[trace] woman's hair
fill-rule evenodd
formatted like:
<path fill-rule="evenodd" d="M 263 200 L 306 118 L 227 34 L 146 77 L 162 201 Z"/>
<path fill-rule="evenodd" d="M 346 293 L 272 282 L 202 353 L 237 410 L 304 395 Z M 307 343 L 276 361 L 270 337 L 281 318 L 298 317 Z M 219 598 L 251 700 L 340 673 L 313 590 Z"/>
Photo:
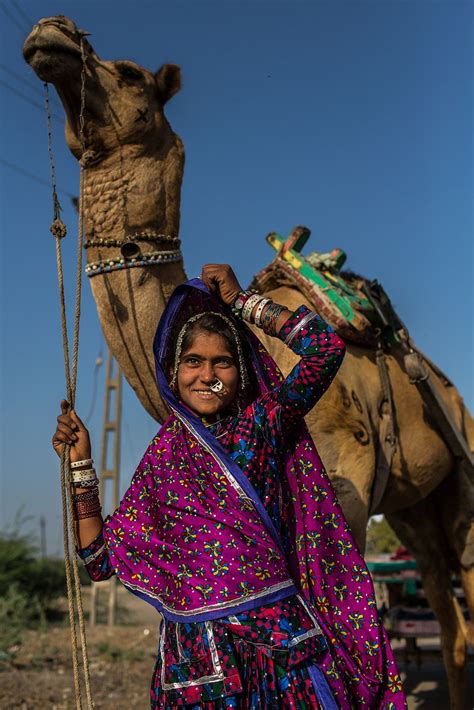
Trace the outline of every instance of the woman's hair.
<path fill-rule="evenodd" d="M 189 350 L 197 334 L 204 332 L 215 334 L 221 336 L 224 340 L 228 349 L 234 360 L 238 368 L 239 362 L 238 351 L 234 336 L 230 327 L 223 318 L 216 314 L 210 312 L 205 314 L 198 320 L 190 324 L 186 329 L 181 348 L 181 354 Z"/>
<path fill-rule="evenodd" d="M 170 337 L 170 346 L 165 361 L 166 372 L 170 373 L 179 362 L 181 355 L 190 349 L 197 335 L 204 332 L 218 335 L 223 338 L 227 348 L 234 360 L 236 366 L 239 371 L 239 377 L 242 383 L 242 377 L 241 366 L 244 365 L 246 372 L 246 378 L 247 382 L 245 388 L 239 387 L 239 407 L 245 406 L 257 396 L 258 390 L 258 385 L 249 356 L 248 344 L 243 335 L 237 334 L 236 329 L 231 327 L 227 319 L 216 313 L 210 312 L 202 315 L 199 319 L 189 323 L 184 332 L 180 345 L 180 353 L 176 353 L 177 342 L 182 328 L 182 323 Z M 240 349 L 236 341 L 236 334 L 240 339 Z M 243 364 L 239 356 L 239 349 L 243 357 Z"/>

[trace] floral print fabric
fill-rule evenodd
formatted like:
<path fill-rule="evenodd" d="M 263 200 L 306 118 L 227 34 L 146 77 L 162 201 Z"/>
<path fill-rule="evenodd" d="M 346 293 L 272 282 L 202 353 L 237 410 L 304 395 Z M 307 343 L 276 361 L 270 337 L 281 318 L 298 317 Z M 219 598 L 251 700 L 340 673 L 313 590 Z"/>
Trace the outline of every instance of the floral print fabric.
<path fill-rule="evenodd" d="M 323 321 L 302 307 L 285 325 L 280 334 L 282 338 L 292 337 L 291 347 L 303 358 L 284 382 L 263 348 L 248 334 L 251 345 L 257 354 L 255 366 L 260 373 L 262 395 L 239 417 L 216 426 L 214 433 L 217 443 L 209 443 L 196 425 L 188 422 L 182 412 L 178 420 L 202 448 L 238 465 L 253 487 L 248 496 L 261 516 L 268 536 L 263 543 L 278 556 L 284 552 L 286 573 L 305 596 L 305 602 L 317 617 L 330 650 L 320 656 L 320 665 L 340 707 L 403 708 L 405 704 L 393 659 L 374 607 L 373 591 L 365 565 L 356 548 L 314 446 L 301 423 L 301 419 L 328 385 L 335 373 L 342 357 L 342 342 Z M 218 547 L 208 550 L 208 564 L 217 557 L 244 565 L 238 572 L 240 582 L 256 579 L 269 561 L 262 557 L 263 549 L 255 532 L 246 539 L 251 553 L 241 552 L 239 530 L 231 529 L 238 548 L 225 553 Z M 119 572 L 128 551 L 122 540 L 115 549 L 109 543 L 117 528 L 117 519 L 106 525 L 108 555 Z M 92 575 L 110 573 L 98 540 L 96 550 L 83 551 Z M 215 638 L 226 617 L 224 612 L 217 622 L 196 622 L 210 625 Z M 170 618 L 164 623 L 181 637 L 183 625 Z M 233 628 L 227 628 L 226 633 L 232 636 L 234 650 L 248 641 L 235 641 Z M 194 682 L 179 691 L 183 701 L 190 703 L 188 693 Z M 226 669 L 226 678 L 236 677 L 230 659 Z M 155 701 L 161 703 L 159 683 L 155 682 Z M 284 603 L 281 596 L 273 601 L 274 609 Z M 264 515 L 258 510 L 257 494 L 264 507 Z M 259 526 L 248 508 L 251 524 Z M 258 589 L 252 581 L 248 596 Z M 251 607 L 240 608 L 240 613 L 251 613 Z M 293 596 L 286 602 L 295 606 L 297 597 Z M 263 596 L 258 613 L 265 609 Z M 116 548 L 120 551 L 120 559 L 114 558 Z M 205 580 L 212 580 L 208 569 Z M 240 511 L 231 500 L 233 510 Z M 221 518 L 222 510 L 213 515 Z"/>

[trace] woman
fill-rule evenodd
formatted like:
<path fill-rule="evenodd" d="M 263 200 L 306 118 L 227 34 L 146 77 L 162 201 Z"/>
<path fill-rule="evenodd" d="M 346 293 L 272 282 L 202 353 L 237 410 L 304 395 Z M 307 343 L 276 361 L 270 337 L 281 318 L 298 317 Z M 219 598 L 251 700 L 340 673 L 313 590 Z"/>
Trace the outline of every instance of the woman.
<path fill-rule="evenodd" d="M 370 576 L 351 535 L 303 419 L 331 383 L 343 359 L 344 344 L 328 325 L 304 306 L 293 312 L 260 296 L 243 291 L 229 266 L 211 265 L 203 267 L 202 278 L 176 288 L 161 319 L 154 342 L 158 384 L 171 413 L 148 448 L 116 513 L 102 522 L 87 431 L 74 412 L 67 414 L 65 402 L 52 443 L 59 455 L 63 444 L 70 444 L 80 553 L 93 580 L 102 580 L 116 572 L 126 587 L 162 612 L 159 650 L 151 687 L 151 707 L 234 708 L 368 708 L 390 710 L 407 707 L 390 647 L 378 618 Z M 283 340 L 301 359 L 286 379 L 242 320 L 251 322 Z"/>

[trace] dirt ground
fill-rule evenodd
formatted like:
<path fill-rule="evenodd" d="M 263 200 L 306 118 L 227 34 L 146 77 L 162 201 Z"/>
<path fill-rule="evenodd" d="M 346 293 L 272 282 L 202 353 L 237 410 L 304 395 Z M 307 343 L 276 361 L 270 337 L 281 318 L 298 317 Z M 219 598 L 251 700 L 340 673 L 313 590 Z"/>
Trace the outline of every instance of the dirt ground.
<path fill-rule="evenodd" d="M 119 586 L 119 625 L 110 631 L 103 623 L 87 631 L 93 699 L 98 710 L 149 710 L 148 690 L 156 655 L 158 615 L 151 607 L 132 596 Z M 29 632 L 16 652 L 14 663 L 0 663 L 0 710 L 74 710 L 75 706 L 70 656 L 70 641 L 69 628 L 66 624 L 50 626 L 43 632 Z M 420 667 L 413 661 L 406 666 L 402 643 L 394 643 L 409 700 L 409 710 L 449 710 L 449 704 L 446 681 L 443 670 L 437 638 L 423 643 Z M 101 617 L 105 616 L 106 589 L 101 589 Z M 86 611 L 89 607 L 88 589 L 83 603 Z M 465 710 L 474 708 L 474 699 Z M 473 673 L 473 661 L 471 657 L 470 669 Z"/>

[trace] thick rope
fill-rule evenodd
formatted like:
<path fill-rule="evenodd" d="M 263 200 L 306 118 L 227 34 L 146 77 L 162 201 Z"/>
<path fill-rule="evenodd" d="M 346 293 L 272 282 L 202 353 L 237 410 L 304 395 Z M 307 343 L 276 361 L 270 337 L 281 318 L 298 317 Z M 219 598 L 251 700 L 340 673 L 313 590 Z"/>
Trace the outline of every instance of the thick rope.
<path fill-rule="evenodd" d="M 64 444 L 61 459 L 61 492 L 63 523 L 63 535 L 68 606 L 71 636 L 73 673 L 75 689 L 77 710 L 82 710 L 82 701 L 76 631 L 75 606 L 77 607 L 82 656 L 83 672 L 88 708 L 93 710 L 94 706 L 91 692 L 89 667 L 82 598 L 77 559 L 73 554 L 71 564 L 70 543 L 70 527 L 75 540 L 74 517 L 74 509 L 71 490 L 70 473 L 70 447 Z M 78 233 L 78 245 L 73 343 L 72 370 L 70 364 L 61 247 L 61 239 L 66 235 L 66 229 L 60 218 L 60 206 L 56 189 L 54 158 L 52 148 L 51 117 L 49 107 L 48 87 L 45 83 L 45 89 L 48 126 L 48 150 L 50 159 L 53 207 L 53 222 L 51 230 L 55 238 L 58 282 L 67 397 L 71 408 L 74 407 L 76 391 L 81 301 L 83 229 L 83 192 L 84 170 L 82 164 L 80 172 L 80 203 Z M 81 39 L 81 54 L 83 62 L 81 80 L 80 136 L 84 153 L 85 68 L 85 57 L 83 44 Z"/>

